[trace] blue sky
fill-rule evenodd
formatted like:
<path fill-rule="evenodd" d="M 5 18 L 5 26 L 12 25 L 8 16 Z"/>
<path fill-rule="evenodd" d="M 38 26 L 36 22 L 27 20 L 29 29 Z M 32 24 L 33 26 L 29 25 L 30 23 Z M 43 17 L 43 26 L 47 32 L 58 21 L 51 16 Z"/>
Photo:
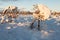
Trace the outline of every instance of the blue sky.
<path fill-rule="evenodd" d="M 23 9 L 23 7 L 29 10 L 32 9 L 32 5 L 35 4 L 44 4 L 45 5 L 52 10 L 55 10 L 60 11 L 60 0 L 0 0 L 0 8 L 3 8 L 7 6 L 12 5 L 16 6 L 20 8 L 22 7 Z"/>

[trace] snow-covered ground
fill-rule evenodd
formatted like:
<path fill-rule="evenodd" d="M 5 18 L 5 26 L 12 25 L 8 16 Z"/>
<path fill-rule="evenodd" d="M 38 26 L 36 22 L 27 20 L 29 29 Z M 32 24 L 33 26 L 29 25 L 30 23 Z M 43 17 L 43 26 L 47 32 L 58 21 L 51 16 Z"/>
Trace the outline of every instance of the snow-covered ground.
<path fill-rule="evenodd" d="M 37 28 L 37 21 L 34 23 L 34 25 L 36 28 L 32 29 L 32 30 L 29 28 L 30 24 L 31 23 L 33 18 L 32 15 L 25 16 L 21 15 L 17 18 L 16 17 L 16 22 L 12 23 L 6 23 L 0 24 L 0 40 L 60 40 L 60 17 L 52 18 L 48 20 L 45 21 L 45 25 L 42 20 L 41 24 L 41 31 L 38 31 Z"/>

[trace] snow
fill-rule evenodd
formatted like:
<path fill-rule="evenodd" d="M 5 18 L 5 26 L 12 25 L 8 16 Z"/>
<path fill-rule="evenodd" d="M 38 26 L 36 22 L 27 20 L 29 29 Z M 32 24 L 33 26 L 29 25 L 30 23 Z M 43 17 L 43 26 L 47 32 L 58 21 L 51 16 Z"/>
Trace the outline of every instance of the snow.
<path fill-rule="evenodd" d="M 12 22 L 12 23 L 3 23 L 3 24 L 0 24 L 0 40 L 60 40 L 60 17 L 57 17 L 57 18 L 51 18 L 51 19 L 44 21 L 41 22 L 41 31 L 39 31 L 37 30 L 37 23 L 35 22 L 34 26 L 36 27 L 36 28 L 33 29 L 32 30 L 29 28 L 30 27 L 30 23 L 32 22 L 33 19 L 33 16 L 32 15 L 25 16 L 21 15 L 18 18 L 16 18 L 16 22 Z M 25 19 L 25 18 L 27 18 Z M 45 22 L 43 23 L 43 22 Z M 45 24 L 44 24 L 45 23 Z M 59 24 L 58 23 L 59 23 Z M 58 24 L 58 25 L 57 24 Z"/>

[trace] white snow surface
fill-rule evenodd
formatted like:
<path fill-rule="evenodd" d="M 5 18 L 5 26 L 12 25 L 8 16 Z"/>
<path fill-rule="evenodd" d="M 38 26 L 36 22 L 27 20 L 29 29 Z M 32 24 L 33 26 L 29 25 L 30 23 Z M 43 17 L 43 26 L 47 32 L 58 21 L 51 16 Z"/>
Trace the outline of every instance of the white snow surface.
<path fill-rule="evenodd" d="M 37 20 L 34 24 L 34 26 L 35 28 L 31 30 L 29 27 L 30 27 L 30 23 L 32 22 L 33 18 L 33 16 L 31 15 L 25 16 L 21 15 L 17 18 L 16 18 L 15 22 L 11 23 L 6 23 L 0 24 L 0 40 L 60 40 L 60 17 L 54 18 L 49 19 L 51 20 L 46 20 L 43 24 L 43 20 L 40 24 L 41 24 L 41 31 L 38 31 L 37 28 Z M 44 25 L 44 23 L 45 23 L 45 24 Z"/>

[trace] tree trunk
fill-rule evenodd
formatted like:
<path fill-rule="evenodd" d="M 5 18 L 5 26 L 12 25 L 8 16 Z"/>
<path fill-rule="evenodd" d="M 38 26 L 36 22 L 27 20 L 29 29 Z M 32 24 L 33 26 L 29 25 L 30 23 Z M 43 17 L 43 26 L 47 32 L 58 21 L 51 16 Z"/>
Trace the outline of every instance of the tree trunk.
<path fill-rule="evenodd" d="M 38 30 L 42 30 L 40 28 L 40 20 L 38 20 Z"/>
<path fill-rule="evenodd" d="M 34 28 L 33 25 L 36 20 L 37 19 L 34 19 L 31 24 L 30 28 L 33 29 Z"/>

